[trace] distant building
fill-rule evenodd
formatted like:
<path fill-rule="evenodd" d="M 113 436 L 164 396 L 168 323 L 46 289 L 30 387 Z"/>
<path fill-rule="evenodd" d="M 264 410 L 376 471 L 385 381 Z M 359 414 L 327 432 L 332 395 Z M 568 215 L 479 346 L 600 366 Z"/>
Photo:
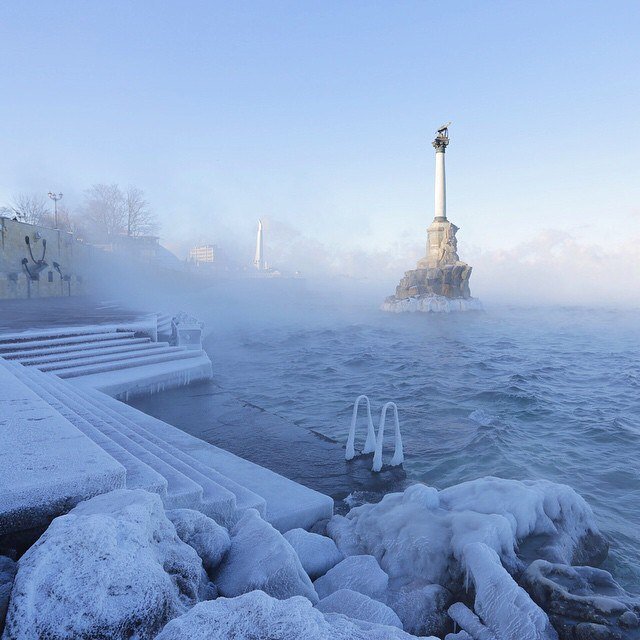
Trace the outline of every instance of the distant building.
<path fill-rule="evenodd" d="M 204 264 L 213 263 L 216 261 L 217 247 L 214 245 L 204 245 L 200 246 L 194 247 L 189 251 L 189 261 L 198 264 Z"/>

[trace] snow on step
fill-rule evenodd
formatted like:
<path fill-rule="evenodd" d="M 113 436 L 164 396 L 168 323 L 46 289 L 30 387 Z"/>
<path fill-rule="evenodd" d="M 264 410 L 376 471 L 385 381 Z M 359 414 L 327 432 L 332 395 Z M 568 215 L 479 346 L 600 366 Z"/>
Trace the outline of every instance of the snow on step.
<path fill-rule="evenodd" d="M 127 338 L 95 343 L 66 345 L 23 351 L 3 353 L 2 357 L 6 359 L 14 359 L 29 366 L 47 362 L 60 361 L 75 357 L 113 353 L 135 349 L 141 349 L 154 344 L 149 338 Z"/>
<path fill-rule="evenodd" d="M 111 332 L 90 334 L 74 335 L 55 338 L 42 338 L 34 340 L 29 340 L 17 342 L 9 339 L 6 334 L 0 335 L 0 356 L 5 352 L 12 352 L 56 345 L 62 345 L 83 343 L 98 342 L 130 337 L 134 338 L 135 332 L 119 331 L 120 332 L 113 331 Z"/>
<path fill-rule="evenodd" d="M 116 363 L 120 363 L 130 359 L 144 357 L 152 355 L 168 354 L 180 352 L 179 348 L 170 346 L 168 343 L 150 343 L 147 345 L 142 345 L 142 349 L 123 350 L 116 354 L 106 354 L 86 355 L 81 352 L 76 358 L 60 360 L 55 360 L 52 362 L 37 366 L 42 371 L 58 371 L 71 368 L 111 362 Z"/>
<path fill-rule="evenodd" d="M 121 361 L 117 360 L 105 363 L 88 364 L 83 366 L 69 368 L 53 369 L 49 369 L 50 372 L 62 378 L 70 378 L 134 367 L 151 364 L 161 363 L 178 360 L 183 360 L 195 358 L 201 355 L 201 352 L 174 347 L 174 351 L 155 356 L 142 355 L 138 357 Z"/>
<path fill-rule="evenodd" d="M 67 511 L 77 503 L 94 495 L 124 487 L 126 471 L 122 466 L 39 397 L 3 365 L 0 369 L 0 493 L 0 535 L 46 525 L 53 518 Z"/>
<path fill-rule="evenodd" d="M 146 462 L 156 469 L 159 460 L 196 485 L 200 496 L 199 503 L 188 505 L 199 510 L 223 524 L 229 525 L 235 520 L 236 508 L 236 500 L 234 494 L 216 482 L 216 479 L 202 473 L 191 464 L 192 459 L 178 451 L 169 451 L 136 433 L 128 422 L 119 416 L 110 413 L 88 398 L 77 388 L 56 378 L 31 371 L 35 384 L 46 384 L 55 389 L 56 394 L 66 406 L 82 418 L 96 427 L 103 434 L 138 457 L 146 456 Z M 172 494 L 171 483 L 175 474 L 171 474 L 165 505 L 169 508 L 176 508 L 176 496 Z M 167 470 L 167 466 L 157 469 L 162 473 Z M 46 382 L 41 378 L 36 379 L 36 375 L 46 377 Z M 141 453 L 142 449 L 153 457 Z"/>
<path fill-rule="evenodd" d="M 262 497 L 221 474 L 213 467 L 204 463 L 185 452 L 182 448 L 169 443 L 157 435 L 154 429 L 149 429 L 142 424 L 149 416 L 104 394 L 89 390 L 78 390 L 79 394 L 89 403 L 101 409 L 144 438 L 162 448 L 193 468 L 234 494 L 236 499 L 236 509 L 238 514 L 250 508 L 256 509 L 263 516 L 265 515 L 266 503 Z"/>
<path fill-rule="evenodd" d="M 89 422 L 75 413 L 61 401 L 58 391 L 49 384 L 49 375 L 41 379 L 34 376 L 34 370 L 14 366 L 10 370 L 41 398 L 48 403 L 61 415 L 121 464 L 126 470 L 126 489 L 133 489 L 139 488 L 150 492 L 157 493 L 164 498 L 167 493 L 167 482 L 165 478 L 135 457 L 122 447 L 105 436 Z"/>
<path fill-rule="evenodd" d="M 318 520 L 331 517 L 333 513 L 333 501 L 330 497 L 308 488 L 285 477 L 204 441 L 151 416 L 138 411 L 111 398 L 105 397 L 104 402 L 125 414 L 133 412 L 136 414 L 135 422 L 166 442 L 217 471 L 231 480 L 263 498 L 266 503 L 265 519 L 282 532 L 295 528 L 308 528 Z"/>

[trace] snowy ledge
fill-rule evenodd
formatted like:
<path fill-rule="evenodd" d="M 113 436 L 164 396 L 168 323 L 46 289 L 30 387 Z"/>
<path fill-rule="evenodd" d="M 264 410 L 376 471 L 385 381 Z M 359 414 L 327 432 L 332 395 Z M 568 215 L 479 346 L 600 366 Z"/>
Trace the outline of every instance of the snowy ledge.
<path fill-rule="evenodd" d="M 483 306 L 480 300 L 476 298 L 448 298 L 444 296 L 432 295 L 432 296 L 398 299 L 394 296 L 388 297 L 381 306 L 381 310 L 396 313 L 406 312 L 443 313 L 473 311 L 483 311 Z"/>

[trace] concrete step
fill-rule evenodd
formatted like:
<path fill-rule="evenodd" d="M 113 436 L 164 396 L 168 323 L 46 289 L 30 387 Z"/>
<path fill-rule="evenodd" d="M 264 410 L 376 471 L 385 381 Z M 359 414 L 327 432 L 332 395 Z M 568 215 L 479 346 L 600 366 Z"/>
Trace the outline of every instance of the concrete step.
<path fill-rule="evenodd" d="M 102 334 L 126 328 L 115 325 L 86 325 L 84 326 L 51 327 L 44 329 L 36 329 L 10 333 L 0 333 L 0 344 L 7 342 L 17 342 L 39 340 L 45 340 L 53 338 L 58 338 L 83 335 L 88 336 L 95 334 Z"/>
<path fill-rule="evenodd" d="M 154 443 L 233 493 L 236 499 L 236 509 L 239 514 L 249 508 L 257 509 L 261 515 L 265 514 L 266 504 L 264 498 L 220 473 L 213 465 L 208 464 L 193 457 L 174 444 L 169 443 L 157 434 L 157 429 L 152 428 L 150 417 L 145 414 L 102 393 L 83 389 L 80 393 L 86 401 L 100 408 L 147 440 Z M 184 433 L 180 429 L 172 428 L 180 433 Z"/>
<path fill-rule="evenodd" d="M 42 371 L 54 371 L 58 372 L 62 370 L 86 366 L 103 363 L 123 363 L 127 360 L 149 356 L 157 356 L 161 354 L 170 354 L 182 351 L 180 348 L 170 346 L 168 343 L 149 343 L 145 345 L 137 345 L 138 349 L 124 350 L 114 354 L 110 353 L 106 354 L 86 355 L 81 352 L 76 358 L 64 359 L 38 365 L 38 368 Z"/>
<path fill-rule="evenodd" d="M 117 361 L 81 366 L 65 369 L 51 369 L 50 372 L 62 378 L 70 378 L 89 375 L 97 373 L 107 372 L 146 365 L 193 358 L 197 358 L 201 355 L 201 351 L 194 351 L 176 348 L 176 352 L 163 354 L 155 356 L 142 356 L 129 359 L 125 361 Z"/>
<path fill-rule="evenodd" d="M 199 501 L 195 504 L 179 504 L 172 495 L 171 480 L 172 473 L 167 479 L 169 483 L 167 499 L 164 504 L 168 508 L 186 506 L 197 509 L 224 525 L 228 526 L 236 520 L 236 499 L 234 494 L 217 482 L 220 474 L 202 473 L 197 462 L 181 452 L 166 446 L 161 446 L 135 429 L 135 425 L 127 420 L 103 407 L 80 389 L 52 376 L 31 370 L 34 384 L 43 384 L 42 379 L 38 379 L 37 375 L 48 377 L 47 384 L 55 388 L 55 392 L 62 402 L 78 415 L 95 426 L 100 432 L 119 444 L 166 477 L 167 465 L 200 489 Z M 157 466 L 158 459 L 165 465 Z M 142 454 L 143 449 L 147 454 Z"/>
<path fill-rule="evenodd" d="M 2 353 L 3 358 L 16 360 L 26 365 L 32 365 L 85 355 L 98 355 L 102 353 L 116 353 L 121 350 L 125 351 L 134 348 L 143 348 L 147 344 L 157 344 L 151 342 L 150 338 L 126 338 L 97 343 L 65 345 L 31 350 Z"/>
<path fill-rule="evenodd" d="M 5 367 L 13 372 L 17 379 L 21 381 L 78 429 L 110 455 L 126 469 L 126 489 L 141 489 L 158 494 L 165 500 L 167 493 L 167 482 L 165 478 L 130 453 L 125 449 L 104 435 L 90 423 L 77 414 L 60 399 L 59 390 L 49 382 L 55 378 L 42 374 L 34 375 L 33 370 L 28 370 L 22 366 Z"/>
<path fill-rule="evenodd" d="M 17 342 L 7 338 L 7 334 L 1 335 L 0 348 L 0 356 L 7 352 L 13 352 L 57 345 L 62 345 L 97 342 L 126 338 L 133 338 L 136 334 L 133 332 L 122 331 L 120 332 L 114 331 L 110 332 L 76 335 L 54 338 L 44 338 L 32 340 L 25 340 Z"/>
<path fill-rule="evenodd" d="M 74 426 L 4 366 L 0 366 L 0 537 L 32 529 L 48 526 L 52 519 L 66 512 L 78 503 L 95 495 L 124 487 L 126 470 L 108 454 Z"/>
<path fill-rule="evenodd" d="M 175 427 L 135 409 L 112 398 L 104 397 L 97 391 L 91 390 L 91 394 L 103 397 L 103 402 L 124 414 L 135 415 L 135 423 L 195 459 L 211 467 L 232 481 L 264 499 L 266 503 L 265 519 L 282 532 L 297 527 L 308 528 L 318 520 L 333 516 L 333 501 L 330 497 L 299 484 L 266 468 L 239 457 L 227 451 L 193 436 Z"/>

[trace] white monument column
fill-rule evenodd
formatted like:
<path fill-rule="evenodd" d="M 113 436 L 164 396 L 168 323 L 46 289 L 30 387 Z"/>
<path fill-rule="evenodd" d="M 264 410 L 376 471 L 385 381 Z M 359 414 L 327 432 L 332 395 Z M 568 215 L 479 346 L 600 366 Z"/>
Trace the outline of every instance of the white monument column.
<path fill-rule="evenodd" d="M 448 132 L 449 123 L 438 130 L 436 139 L 432 143 L 435 149 L 436 162 L 435 171 L 435 220 L 442 222 L 447 220 L 446 215 L 446 191 L 445 168 L 445 152 L 446 148 L 449 143 Z"/>
<path fill-rule="evenodd" d="M 258 222 L 258 228 L 256 246 L 256 251 L 254 261 L 254 265 L 256 269 L 261 271 L 264 270 L 263 242 L 263 225 L 261 219 Z"/>

